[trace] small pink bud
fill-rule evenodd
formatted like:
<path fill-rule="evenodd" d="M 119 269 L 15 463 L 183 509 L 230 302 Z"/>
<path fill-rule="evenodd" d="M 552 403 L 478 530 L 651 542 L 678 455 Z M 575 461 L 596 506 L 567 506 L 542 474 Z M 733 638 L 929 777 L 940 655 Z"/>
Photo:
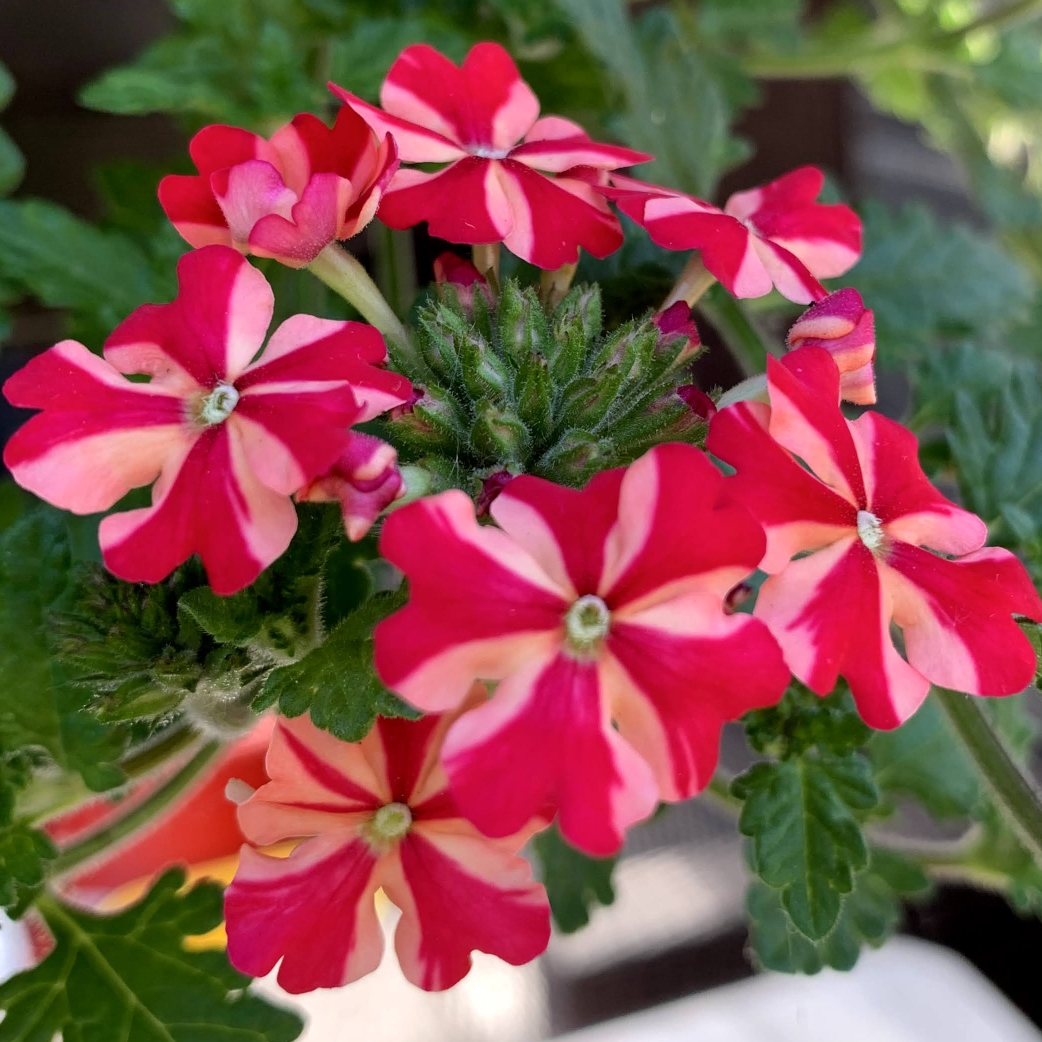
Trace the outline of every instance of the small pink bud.
<path fill-rule="evenodd" d="M 678 387 L 676 393 L 691 409 L 699 417 L 707 422 L 717 413 L 717 407 L 709 395 L 693 384 Z"/>
<path fill-rule="evenodd" d="M 686 338 L 687 343 L 681 350 L 674 362 L 675 365 L 680 365 L 700 353 L 702 345 L 698 329 L 692 317 L 692 310 L 686 302 L 681 300 L 653 316 L 652 320 L 662 335 L 659 342 L 660 349 L 674 345 L 679 338 Z"/>
<path fill-rule="evenodd" d="M 480 517 L 488 514 L 492 503 L 515 476 L 507 470 L 500 470 L 492 473 L 484 479 L 483 484 L 476 501 L 476 514 Z"/>
<path fill-rule="evenodd" d="M 452 286 L 463 307 L 468 313 L 472 311 L 475 292 L 480 292 L 485 298 L 488 304 L 492 304 L 492 293 L 486 279 L 470 261 L 450 251 L 445 251 L 436 258 L 433 265 L 435 282 L 442 286 Z"/>
<path fill-rule="evenodd" d="M 414 384 L 411 394 L 407 400 L 400 405 L 393 407 L 389 412 L 389 418 L 394 421 L 412 413 L 416 404 L 423 398 L 425 392 L 423 388 Z"/>
<path fill-rule="evenodd" d="M 790 349 L 806 346 L 820 347 L 829 351 L 841 372 L 840 389 L 843 398 L 855 404 L 868 405 L 876 401 L 873 363 L 875 352 L 874 312 L 865 308 L 860 294 L 854 288 L 846 288 L 829 295 L 806 311 L 791 328 L 788 339 Z"/>

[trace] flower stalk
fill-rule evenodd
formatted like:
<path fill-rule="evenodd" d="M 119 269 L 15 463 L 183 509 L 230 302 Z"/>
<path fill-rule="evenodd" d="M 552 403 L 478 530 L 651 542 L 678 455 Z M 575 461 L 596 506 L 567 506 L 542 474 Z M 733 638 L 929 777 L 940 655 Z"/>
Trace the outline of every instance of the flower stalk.
<path fill-rule="evenodd" d="M 472 248 L 472 260 L 479 273 L 491 283 L 498 282 L 500 267 L 500 242 L 485 244 L 475 244 Z"/>
<path fill-rule="evenodd" d="M 688 260 L 679 278 L 662 305 L 662 311 L 681 300 L 693 307 L 712 286 L 717 280 L 707 269 L 700 253 L 696 252 Z"/>
<path fill-rule="evenodd" d="M 546 270 L 541 273 L 540 284 L 540 296 L 547 308 L 551 310 L 556 308 L 568 293 L 574 278 L 578 265 L 578 261 L 571 263 L 567 263 L 554 270 Z"/>

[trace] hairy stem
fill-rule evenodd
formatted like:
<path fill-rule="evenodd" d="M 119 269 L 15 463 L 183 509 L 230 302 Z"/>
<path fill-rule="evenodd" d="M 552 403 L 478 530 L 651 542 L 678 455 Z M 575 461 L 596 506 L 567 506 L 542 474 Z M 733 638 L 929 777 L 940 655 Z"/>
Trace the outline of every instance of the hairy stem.
<path fill-rule="evenodd" d="M 1031 853 L 1037 864 L 1042 865 L 1042 798 L 1034 785 L 1016 764 L 988 719 L 980 701 L 974 697 L 936 687 L 937 700 L 969 752 L 994 799 L 997 808 Z"/>
<path fill-rule="evenodd" d="M 222 748 L 222 743 L 215 741 L 209 741 L 202 745 L 190 759 L 166 782 L 144 801 L 113 824 L 72 845 L 61 851 L 53 863 L 53 870 L 56 874 L 63 873 L 91 858 L 134 832 L 168 807 L 191 785 Z"/>
<path fill-rule="evenodd" d="M 676 283 L 662 304 L 662 311 L 681 300 L 693 307 L 714 284 L 716 279 L 705 266 L 700 253 L 696 252 L 691 255 Z"/>
<path fill-rule="evenodd" d="M 487 244 L 475 244 L 472 248 L 472 261 L 477 270 L 491 282 L 498 282 L 500 263 L 500 242 Z"/>
<path fill-rule="evenodd" d="M 308 268 L 317 277 L 356 308 L 363 317 L 387 338 L 394 341 L 402 350 L 411 351 L 408 333 L 372 279 L 355 257 L 334 243 L 324 248 Z"/>

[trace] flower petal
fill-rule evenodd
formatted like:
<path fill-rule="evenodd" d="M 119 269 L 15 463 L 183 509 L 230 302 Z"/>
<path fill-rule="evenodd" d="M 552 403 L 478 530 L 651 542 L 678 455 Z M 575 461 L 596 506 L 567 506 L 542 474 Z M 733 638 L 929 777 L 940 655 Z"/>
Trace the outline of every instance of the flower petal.
<path fill-rule="evenodd" d="M 381 539 L 381 553 L 410 579 L 410 604 L 376 627 L 376 669 L 385 683 L 419 708 L 435 711 L 458 706 L 475 679 L 500 679 L 531 656 L 556 644 L 567 603 L 562 593 L 532 557 L 499 530 L 478 525 L 471 499 L 459 490 L 453 490 L 401 507 L 388 518 Z"/>
<path fill-rule="evenodd" d="M 282 959 L 277 982 L 292 995 L 349 983 L 378 968 L 383 949 L 383 933 L 375 912 L 376 858 L 369 845 L 348 831 L 305 840 L 286 858 L 271 857 L 243 847 L 236 876 L 224 894 L 229 959 L 236 968 L 251 976 L 265 976 Z"/>
<path fill-rule="evenodd" d="M 110 515 L 101 520 L 99 538 L 105 563 L 114 574 L 128 581 L 158 582 L 195 552 L 202 557 L 212 589 L 221 596 L 234 593 L 253 582 L 262 570 L 286 550 L 298 524 L 292 501 L 261 484 L 250 470 L 233 428 L 226 425 L 203 432 L 187 451 L 168 459 L 161 477 L 152 490 L 153 506 Z"/>
<path fill-rule="evenodd" d="M 822 299 L 827 295 L 826 291 L 798 257 L 776 242 L 753 234 L 750 238 L 752 247 L 776 289 L 784 296 L 795 303 L 808 304 Z"/>
<path fill-rule="evenodd" d="M 549 803 L 558 807 L 560 831 L 572 844 L 594 856 L 607 856 L 619 850 L 627 827 L 651 814 L 657 801 L 657 788 L 650 768 L 611 726 L 609 700 L 602 687 L 598 664 L 552 653 L 532 657 L 499 684 L 491 701 L 463 715 L 450 730 L 442 753 L 454 797 L 464 814 L 487 836 L 506 836 L 518 831 Z"/>
<path fill-rule="evenodd" d="M 764 553 L 765 539 L 761 527 L 741 505 L 723 503 L 724 478 L 698 449 L 678 442 L 655 447 L 626 469 L 619 494 L 618 525 L 609 542 L 608 558 L 599 591 L 614 611 L 626 614 L 691 589 L 705 590 L 720 597 L 755 570 Z"/>
<path fill-rule="evenodd" d="M 759 566 L 768 573 L 780 572 L 797 553 L 826 545 L 852 533 L 856 525 L 856 508 L 798 464 L 768 433 L 770 408 L 761 402 L 741 402 L 719 411 L 711 420 L 707 444 L 708 450 L 736 469 L 737 473 L 726 481 L 730 493 L 750 511 L 766 532 L 767 544 L 766 552 Z"/>
<path fill-rule="evenodd" d="M 674 801 L 689 798 L 707 785 L 717 764 L 723 722 L 737 719 L 747 711 L 777 704 L 791 678 L 777 644 L 760 621 L 743 614 L 726 615 L 717 597 L 700 591 L 687 593 L 613 624 L 607 648 L 621 669 L 613 705 L 620 732 L 654 769 L 662 799 Z"/>
<path fill-rule="evenodd" d="M 894 598 L 894 621 L 903 628 L 907 660 L 933 683 L 972 694 L 998 696 L 1019 693 L 1031 683 L 1036 669 L 1035 653 L 1025 635 L 1010 616 L 1015 612 L 1042 622 L 1042 602 L 1022 564 L 1008 550 L 988 547 L 956 560 L 948 560 L 898 541 L 887 552 L 885 573 Z"/>
<path fill-rule="evenodd" d="M 18 483 L 54 505 L 83 515 L 108 509 L 133 488 L 150 484 L 160 473 L 168 456 L 177 453 L 192 437 L 185 427 L 182 400 L 163 387 L 129 382 L 110 365 L 75 341 L 64 341 L 33 359 L 4 384 L 4 394 L 14 406 L 45 410 L 18 429 L 5 446 L 4 462 Z"/>
<path fill-rule="evenodd" d="M 807 557 L 791 562 L 780 575 L 770 577 L 760 589 L 754 615 L 764 621 L 781 647 L 787 664 L 795 675 L 819 695 L 831 693 L 839 676 L 847 678 L 861 717 L 872 727 L 886 730 L 897 726 L 916 712 L 929 690 L 929 682 L 897 653 L 890 636 L 891 595 L 882 582 L 875 558 L 854 535 Z"/>
<path fill-rule="evenodd" d="M 471 831 L 445 831 L 419 825 L 410 832 L 399 848 L 400 871 L 385 875 L 385 891 L 403 913 L 396 930 L 395 947 L 405 978 L 428 992 L 449 988 L 468 974 L 473 950 L 490 953 L 515 966 L 532 960 L 546 949 L 550 934 L 549 907 L 543 887 L 535 882 L 528 862 Z"/>
<path fill-rule="evenodd" d="M 349 208 L 355 197 L 355 189 L 350 181 L 334 173 L 316 173 L 309 180 L 298 202 L 295 197 L 287 214 L 272 212 L 254 215 L 246 234 L 249 251 L 256 256 L 273 258 L 291 267 L 299 268 L 311 263 L 323 249 L 337 239 L 340 215 Z"/>
<path fill-rule="evenodd" d="M 151 387 L 170 387 L 182 393 L 194 385 L 210 388 L 218 381 L 234 382 L 261 348 L 274 308 L 274 295 L 263 275 L 235 250 L 215 244 L 186 254 L 177 262 L 178 294 L 172 303 L 139 307 L 111 333 L 105 345 L 105 359 L 121 372 L 152 375 Z"/>
<path fill-rule="evenodd" d="M 181 236 L 195 249 L 214 244 L 233 245 L 233 239 L 222 209 L 215 198 L 207 176 L 168 175 L 163 177 L 158 186 L 158 199 L 167 217 Z"/>
<path fill-rule="evenodd" d="M 556 173 L 561 173 L 573 167 L 581 166 L 610 170 L 651 161 L 652 155 L 623 147 L 594 142 L 579 125 L 558 117 L 545 117 L 536 122 L 522 144 L 511 150 L 510 158 L 538 170 Z"/>
<path fill-rule="evenodd" d="M 246 253 L 252 228 L 260 219 L 269 214 L 289 215 L 298 198 L 297 194 L 285 185 L 280 172 L 273 164 L 260 160 L 251 160 L 210 174 L 210 183 L 213 194 L 224 215 L 232 237 L 233 246 Z"/>

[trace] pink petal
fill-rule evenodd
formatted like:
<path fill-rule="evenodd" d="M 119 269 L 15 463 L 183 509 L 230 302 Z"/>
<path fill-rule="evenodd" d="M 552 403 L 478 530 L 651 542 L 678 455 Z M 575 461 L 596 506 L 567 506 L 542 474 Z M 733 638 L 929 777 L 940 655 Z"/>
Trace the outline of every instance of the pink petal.
<path fill-rule="evenodd" d="M 300 114 L 273 135 L 271 145 L 279 157 L 279 166 L 286 184 L 300 197 L 314 173 L 334 173 L 353 183 L 357 192 L 370 181 L 375 171 L 377 148 L 377 137 L 364 119 L 346 105 L 338 110 L 333 128 L 328 127 L 322 120 L 309 113 Z"/>
<path fill-rule="evenodd" d="M 201 555 L 213 591 L 224 596 L 235 592 L 253 582 L 261 571 L 285 551 L 297 527 L 297 517 L 291 501 L 262 485 L 250 470 L 233 428 L 226 425 L 204 431 L 181 457 L 167 460 L 162 476 L 153 489 L 153 506 L 107 516 L 100 524 L 99 537 L 105 563 L 115 575 L 129 581 L 158 582 L 195 552 Z"/>
<path fill-rule="evenodd" d="M 764 269 L 769 275 L 774 286 L 782 295 L 796 303 L 809 304 L 826 296 L 826 291 L 797 256 L 774 241 L 754 235 L 750 237 L 751 244 Z"/>
<path fill-rule="evenodd" d="M 543 887 L 533 881 L 529 863 L 471 831 L 437 831 L 420 825 L 409 834 L 399 848 L 400 870 L 388 875 L 384 884 L 389 897 L 403 911 L 395 935 L 396 951 L 405 977 L 424 990 L 435 991 L 451 987 L 465 976 L 471 967 L 471 952 L 477 950 L 493 954 L 514 966 L 529 962 L 545 950 L 550 937 L 549 908 Z"/>
<path fill-rule="evenodd" d="M 169 304 L 140 306 L 112 332 L 105 344 L 105 359 L 122 372 L 152 375 L 152 387 L 169 387 L 181 393 L 195 385 L 209 388 L 219 381 L 234 382 L 261 348 L 274 308 L 274 295 L 264 276 L 236 251 L 226 246 L 208 246 L 180 257 L 177 267 L 179 288 L 177 298 Z"/>
<path fill-rule="evenodd" d="M 785 213 L 812 205 L 824 186 L 824 175 L 821 170 L 812 166 L 802 166 L 760 187 L 732 194 L 725 205 L 726 212 L 742 220 L 761 215 Z"/>
<path fill-rule="evenodd" d="M 543 571 L 569 598 L 598 590 L 603 569 L 605 545 L 609 534 L 616 521 L 619 491 L 625 471 L 618 469 L 597 474 L 582 491 L 568 489 L 541 478 L 522 476 L 510 480 L 491 504 L 490 512 L 497 523 L 513 540 L 536 560 Z"/>
<path fill-rule="evenodd" d="M 695 589 L 710 592 L 721 599 L 731 587 L 755 570 L 765 551 L 764 532 L 743 507 L 723 500 L 724 478 L 702 453 L 692 446 L 675 443 L 654 447 L 626 470 L 619 496 L 618 523 L 609 542 L 608 560 L 598 591 L 616 613 L 630 614 L 649 604 Z"/>
<path fill-rule="evenodd" d="M 595 257 L 602 258 L 617 250 L 623 241 L 621 226 L 603 198 L 592 186 L 582 181 L 563 177 L 552 179 L 513 160 L 506 160 L 498 165 L 499 178 L 512 215 L 511 225 L 502 240 L 515 255 L 546 270 L 552 270 L 577 260 L 580 246 Z"/>
<path fill-rule="evenodd" d="M 888 550 L 884 564 L 894 600 L 894 621 L 902 627 L 908 661 L 934 683 L 972 694 L 998 696 L 1020 693 L 1032 682 L 1036 666 L 1034 649 L 1010 615 L 1015 612 L 1042 622 L 1042 602 L 1023 566 L 1010 551 L 988 547 L 953 561 L 897 541 Z"/>
<path fill-rule="evenodd" d="M 890 538 L 914 545 L 924 545 L 948 554 L 961 555 L 981 548 L 987 537 L 987 527 L 981 519 L 948 500 L 927 479 L 918 461 L 918 441 L 911 432 L 894 421 L 874 412 L 868 412 L 852 424 L 860 454 L 868 492 L 868 509 L 879 518 Z"/>
<path fill-rule="evenodd" d="M 185 426 L 182 400 L 160 386 L 130 383 L 108 364 L 76 341 L 64 341 L 33 359 L 5 382 L 4 393 L 13 406 L 45 410 L 17 430 L 4 449 L 4 462 L 18 483 L 54 505 L 83 515 L 108 509 L 133 488 L 149 484 L 158 476 L 168 456 L 176 454 L 192 438 Z"/>
<path fill-rule="evenodd" d="M 573 167 L 589 167 L 608 170 L 644 163 L 654 159 L 649 154 L 614 145 L 603 144 L 592 141 L 581 126 L 560 117 L 552 116 L 539 119 L 527 134 L 523 143 L 512 149 L 510 158 L 541 171 L 561 173 Z"/>
<path fill-rule="evenodd" d="M 277 165 L 277 153 L 264 138 L 246 130 L 225 125 L 209 125 L 197 132 L 189 143 L 189 152 L 200 174 L 205 178 L 216 171 L 256 159 Z"/>
<path fill-rule="evenodd" d="M 419 708 L 437 711 L 457 706 L 475 679 L 500 679 L 539 651 L 555 646 L 567 602 L 564 595 L 533 558 L 501 531 L 478 525 L 471 499 L 461 491 L 451 490 L 400 508 L 389 516 L 380 539 L 381 554 L 403 571 L 410 582 L 410 604 L 376 627 L 376 669 L 385 683 Z"/>
<path fill-rule="evenodd" d="M 856 526 L 856 508 L 797 463 L 768 433 L 770 407 L 758 402 L 742 402 L 719 411 L 711 420 L 706 447 L 720 459 L 736 468 L 737 473 L 726 481 L 730 493 L 750 511 L 767 533 L 767 550 L 759 566 L 769 574 L 782 571 L 796 553 L 820 547 L 852 534 Z"/>
<path fill-rule="evenodd" d="M 754 615 L 764 621 L 781 647 L 787 665 L 797 677 L 821 696 L 832 691 L 839 676 L 846 677 L 861 716 L 870 727 L 892 729 L 914 714 L 929 692 L 929 682 L 898 655 L 890 636 L 891 596 L 881 581 L 876 559 L 854 535 L 792 563 L 780 574 L 769 578 L 760 589 Z"/>
<path fill-rule="evenodd" d="M 354 199 L 354 189 L 350 181 L 332 173 L 318 173 L 311 177 L 299 201 L 294 201 L 287 214 L 269 213 L 257 217 L 247 232 L 249 251 L 257 256 L 273 258 L 291 267 L 299 268 L 311 263 L 323 249 L 337 238 L 340 215 L 346 211 Z"/>
<path fill-rule="evenodd" d="M 406 162 L 429 163 L 452 162 L 461 158 L 466 154 L 460 142 L 412 121 L 400 118 L 369 103 L 330 82 L 329 87 L 333 94 L 364 119 L 378 137 L 393 136 L 402 160 Z"/>
<path fill-rule="evenodd" d="M 405 229 L 424 221 L 428 222 L 431 235 L 452 242 L 471 244 L 503 241 L 513 225 L 514 219 L 497 170 L 497 164 L 485 159 L 467 157 L 433 174 L 411 169 L 400 169 L 393 179 L 379 209 L 379 218 L 392 228 Z"/>
<path fill-rule="evenodd" d="M 441 818 L 445 809 L 451 809 L 452 817 L 458 819 L 460 814 L 444 798 L 448 780 L 440 763 L 440 753 L 447 731 L 457 717 L 455 713 L 427 714 L 415 721 L 399 718 L 380 717 L 361 745 L 368 763 L 381 781 L 386 801 L 405 803 L 412 809 L 414 822 Z M 475 685 L 464 704 L 469 706 L 474 698 L 480 702 L 488 696 L 482 685 Z"/>
<path fill-rule="evenodd" d="M 815 475 L 832 487 L 837 493 L 860 509 L 866 509 L 867 497 L 864 476 L 851 429 L 839 407 L 839 371 L 827 351 L 819 348 L 805 347 L 789 353 L 783 360 L 768 358 L 767 371 L 771 408 L 769 429 L 772 437 L 809 466 Z"/>
<path fill-rule="evenodd" d="M 561 832 L 572 844 L 595 856 L 607 856 L 619 850 L 627 827 L 651 814 L 657 801 L 657 788 L 650 768 L 611 726 L 608 694 L 602 690 L 598 664 L 552 653 L 530 658 L 498 686 L 491 701 L 462 716 L 451 728 L 442 755 L 454 796 L 462 811 L 485 835 L 506 836 L 516 832 L 549 803 L 558 807 Z"/>
<path fill-rule="evenodd" d="M 237 969 L 252 976 L 265 976 L 282 959 L 277 982 L 292 995 L 349 983 L 378 968 L 383 949 L 383 934 L 375 912 L 374 897 L 379 884 L 374 872 L 378 861 L 368 844 L 348 831 L 305 840 L 286 858 L 271 857 L 243 847 L 236 876 L 225 893 L 224 905 L 229 959 Z"/>
<path fill-rule="evenodd" d="M 285 185 L 278 169 L 270 163 L 260 160 L 252 160 L 210 174 L 210 183 L 213 194 L 223 213 L 231 233 L 233 245 L 243 252 L 247 251 L 251 233 L 256 223 L 263 217 L 270 214 L 289 216 L 298 196 Z"/>
<path fill-rule="evenodd" d="M 749 710 L 777 704 L 791 679 L 778 646 L 762 623 L 748 615 L 724 614 L 719 598 L 703 592 L 691 592 L 614 623 L 607 645 L 621 672 L 613 705 L 620 732 L 654 769 L 662 798 L 673 801 L 689 798 L 706 786 L 716 767 L 723 722 L 737 719 Z"/>
<path fill-rule="evenodd" d="M 238 809 L 238 821 L 244 836 L 256 846 L 268 846 L 291 838 L 337 833 L 358 824 L 391 798 L 385 776 L 374 769 L 360 745 L 344 742 L 315 726 L 306 714 L 293 719 L 278 716 L 270 741 L 264 767 L 270 780 L 254 792 Z"/>

